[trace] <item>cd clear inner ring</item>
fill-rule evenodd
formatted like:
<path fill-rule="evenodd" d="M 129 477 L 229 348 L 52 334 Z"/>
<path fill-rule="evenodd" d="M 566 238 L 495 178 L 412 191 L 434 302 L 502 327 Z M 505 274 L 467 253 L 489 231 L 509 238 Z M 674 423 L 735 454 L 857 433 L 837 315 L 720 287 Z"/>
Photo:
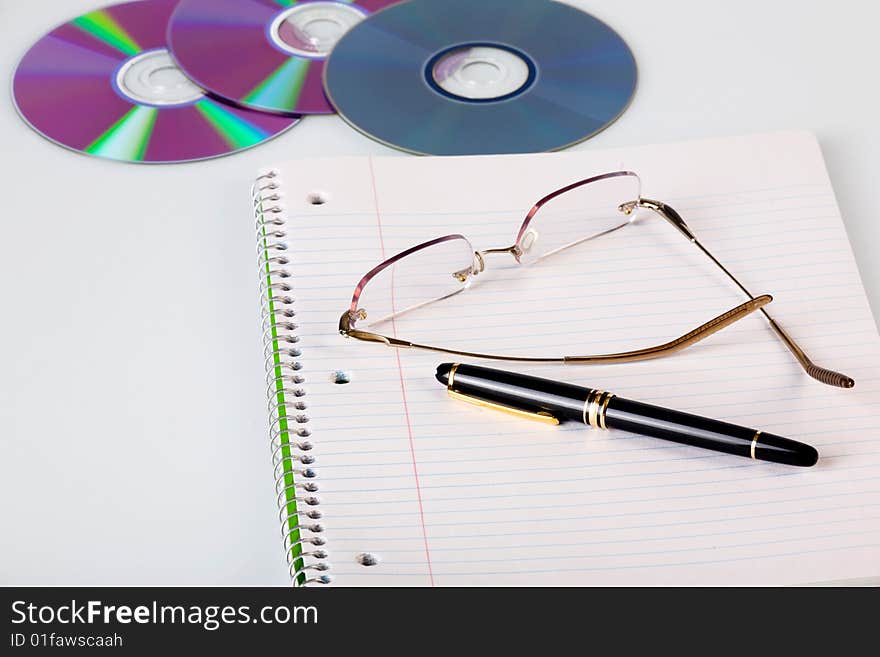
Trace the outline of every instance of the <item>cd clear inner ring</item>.
<path fill-rule="evenodd" d="M 534 78 L 534 67 L 525 56 L 511 49 L 487 45 L 463 45 L 446 50 L 433 57 L 430 61 L 429 81 L 433 87 L 455 98 L 472 101 L 487 101 L 503 99 L 517 95 L 527 87 Z"/>
<path fill-rule="evenodd" d="M 201 99 L 204 95 L 201 89 L 191 81 L 186 76 L 174 62 L 167 50 L 163 48 L 143 52 L 127 60 L 118 70 L 115 81 L 118 91 L 126 98 L 139 104 L 163 107 L 188 104 Z"/>
<path fill-rule="evenodd" d="M 273 44 L 287 54 L 308 58 L 325 57 L 342 36 L 365 18 L 365 14 L 360 10 L 350 5 L 336 2 L 310 2 L 301 4 L 281 13 L 273 22 L 270 28 L 269 35 Z"/>

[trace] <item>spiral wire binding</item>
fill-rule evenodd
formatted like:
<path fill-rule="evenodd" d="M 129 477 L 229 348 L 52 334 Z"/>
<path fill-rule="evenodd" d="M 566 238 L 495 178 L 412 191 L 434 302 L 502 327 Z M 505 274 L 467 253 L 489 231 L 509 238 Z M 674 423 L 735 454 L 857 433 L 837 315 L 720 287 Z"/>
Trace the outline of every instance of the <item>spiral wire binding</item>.
<path fill-rule="evenodd" d="M 311 467 L 316 460 L 309 452 L 314 448 L 309 437 L 305 382 L 297 329 L 289 258 L 286 227 L 288 222 L 282 202 L 281 183 L 278 171 L 273 170 L 260 175 L 252 188 L 260 276 L 261 316 L 269 415 L 270 419 L 269 436 L 279 520 L 288 569 L 294 586 L 326 585 L 331 583 L 329 558 L 323 533 L 316 471 Z"/>

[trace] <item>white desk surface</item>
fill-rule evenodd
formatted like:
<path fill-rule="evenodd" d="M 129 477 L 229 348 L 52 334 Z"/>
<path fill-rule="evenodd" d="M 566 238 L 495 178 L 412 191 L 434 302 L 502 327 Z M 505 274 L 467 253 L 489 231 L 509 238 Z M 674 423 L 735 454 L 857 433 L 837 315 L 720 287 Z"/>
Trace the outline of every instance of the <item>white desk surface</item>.
<path fill-rule="evenodd" d="M 232 157 L 197 164 L 151 167 L 111 163 L 68 152 L 42 139 L 23 124 L 8 97 L 0 103 L 0 295 L 3 307 L 0 328 L 0 584 L 184 585 L 201 584 L 270 585 L 287 583 L 277 524 L 267 441 L 253 235 L 248 187 L 256 169 L 295 156 L 394 153 L 347 127 L 338 117 L 313 117 L 272 143 Z M 640 87 L 632 107 L 612 128 L 576 148 L 588 149 L 796 128 L 818 133 L 875 315 L 880 311 L 880 204 L 875 190 L 880 174 L 880 93 L 876 84 L 878 7 L 854 0 L 825 3 L 745 0 L 728 6 L 691 0 L 626 2 L 574 1 L 615 27 L 634 49 L 640 68 Z M 0 67 L 9 85 L 16 63 L 32 42 L 57 24 L 96 7 L 95 0 L 0 0 Z"/>

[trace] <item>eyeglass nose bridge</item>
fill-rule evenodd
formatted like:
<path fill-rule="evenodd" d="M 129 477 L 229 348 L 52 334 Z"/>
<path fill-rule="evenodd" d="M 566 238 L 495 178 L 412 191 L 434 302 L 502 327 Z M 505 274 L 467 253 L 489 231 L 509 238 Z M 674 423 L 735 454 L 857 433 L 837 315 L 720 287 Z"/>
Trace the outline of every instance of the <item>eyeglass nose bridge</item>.
<path fill-rule="evenodd" d="M 494 254 L 510 254 L 517 260 L 521 253 L 517 244 L 509 247 L 501 248 L 488 249 L 475 252 L 475 259 L 472 271 L 472 275 L 478 275 L 486 270 L 486 256 Z"/>

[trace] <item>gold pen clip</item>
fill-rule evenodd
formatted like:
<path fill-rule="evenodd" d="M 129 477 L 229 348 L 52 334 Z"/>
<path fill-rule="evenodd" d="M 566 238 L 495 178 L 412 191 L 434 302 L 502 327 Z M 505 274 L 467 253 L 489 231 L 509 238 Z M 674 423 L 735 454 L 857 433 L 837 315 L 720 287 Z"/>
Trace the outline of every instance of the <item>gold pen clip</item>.
<path fill-rule="evenodd" d="M 469 403 L 478 406 L 491 409 L 509 414 L 514 416 L 552 425 L 560 425 L 559 420 L 550 414 L 544 411 L 538 412 L 527 411 L 499 404 L 463 394 L 450 389 L 448 389 L 448 393 L 451 398 Z"/>

